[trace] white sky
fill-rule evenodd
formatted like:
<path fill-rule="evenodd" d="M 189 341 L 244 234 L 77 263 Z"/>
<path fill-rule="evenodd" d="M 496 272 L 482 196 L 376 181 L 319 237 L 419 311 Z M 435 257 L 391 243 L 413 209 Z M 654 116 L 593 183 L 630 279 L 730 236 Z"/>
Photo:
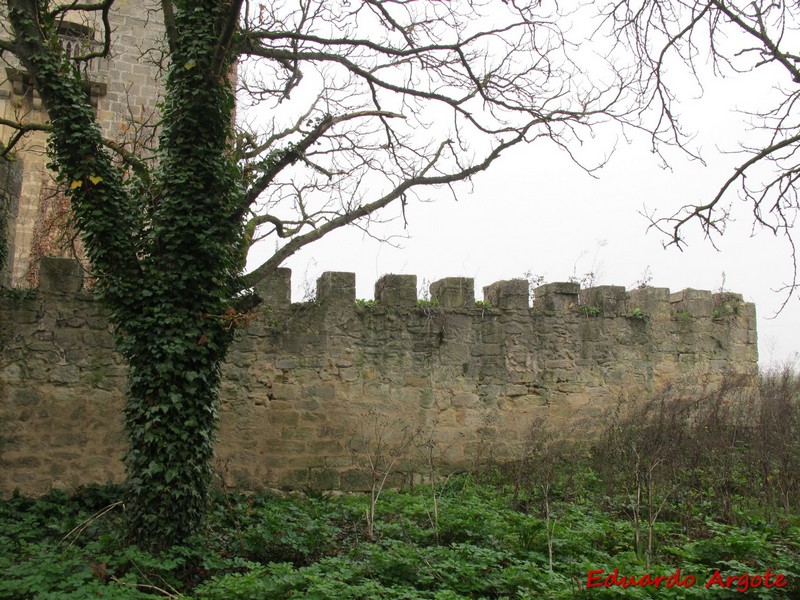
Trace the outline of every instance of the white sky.
<path fill-rule="evenodd" d="M 412 202 L 406 209 L 407 229 L 400 218 L 372 230 L 376 236 L 400 235 L 399 248 L 375 240 L 354 228 L 338 231 L 300 251 L 283 265 L 293 269 L 293 301 L 301 301 L 322 271 L 355 271 L 358 298 L 373 298 L 374 281 L 385 273 L 416 274 L 420 288 L 427 282 L 450 276 L 475 277 L 477 299 L 482 299 L 481 288 L 497 280 L 523 277 L 526 272 L 544 276 L 546 282 L 562 281 L 594 271 L 595 283 L 635 287 L 649 271 L 651 285 L 678 291 L 687 287 L 717 291 L 721 288 L 743 294 L 745 300 L 757 303 L 760 359 L 763 366 L 792 359 L 800 349 L 794 338 L 800 327 L 800 300 L 795 296 L 778 316 L 774 316 L 787 296 L 774 291 L 792 279 L 789 245 L 766 230 L 753 231 L 750 207 L 730 194 L 734 219 L 724 237 L 716 240 L 719 252 L 703 237 L 698 224 L 690 224 L 684 233 L 690 245 L 682 252 L 674 247 L 663 248 L 664 236 L 655 230 L 647 231 L 649 223 L 640 210 L 669 216 L 686 204 L 710 200 L 743 157 L 722 153 L 717 149 L 736 150 L 736 141 L 749 137 L 744 119 L 733 109 L 755 107 L 770 84 L 756 75 L 723 82 L 705 82 L 701 98 L 681 104 L 686 129 L 697 133 L 696 146 L 701 148 L 707 167 L 678 153 L 670 154 L 671 171 L 662 169 L 642 136 L 629 145 L 622 139 L 610 164 L 593 179 L 550 146 L 516 147 L 472 183 L 460 186 L 458 203 L 446 192 L 433 190 L 419 194 L 436 201 L 428 203 Z M 251 264 L 269 255 L 269 240 L 264 248 L 255 252 Z M 698 87 L 686 84 L 687 95 L 697 95 Z M 600 148 L 608 149 L 609 140 L 599 140 Z"/>

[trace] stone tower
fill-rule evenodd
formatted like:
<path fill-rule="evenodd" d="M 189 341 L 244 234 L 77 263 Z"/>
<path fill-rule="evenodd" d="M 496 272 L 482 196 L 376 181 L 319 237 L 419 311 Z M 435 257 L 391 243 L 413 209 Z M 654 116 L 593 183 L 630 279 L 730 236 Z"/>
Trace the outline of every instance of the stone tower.
<path fill-rule="evenodd" d="M 116 0 L 109 14 L 111 29 L 111 53 L 106 59 L 93 59 L 83 67 L 87 89 L 105 138 L 137 152 L 150 147 L 156 134 L 157 108 L 161 96 L 163 72 L 158 62 L 165 32 L 158 3 L 152 0 Z M 21 179 L 21 188 L 0 190 L 8 226 L 6 241 L 0 240 L 9 249 L 0 284 L 26 287 L 34 282 L 36 259 L 44 255 L 69 255 L 79 245 L 69 226 L 69 204 L 54 182 L 52 173 L 46 167 L 48 160 L 46 153 L 47 137 L 42 131 L 27 134 L 10 152 L 13 168 L 0 165 L 0 170 L 15 170 L 16 179 L 10 177 L 12 183 Z M 25 123 L 47 123 L 48 116 L 26 73 L 5 55 L 0 61 L 0 118 Z M 59 27 L 61 42 L 68 55 L 85 54 L 87 49 L 102 47 L 103 25 L 97 13 L 70 12 Z M 0 125 L 0 137 L 5 145 L 13 134 L 12 128 Z M 0 36 L 6 34 L 7 25 L 1 24 Z M 1 185 L 9 178 L 0 178 Z"/>

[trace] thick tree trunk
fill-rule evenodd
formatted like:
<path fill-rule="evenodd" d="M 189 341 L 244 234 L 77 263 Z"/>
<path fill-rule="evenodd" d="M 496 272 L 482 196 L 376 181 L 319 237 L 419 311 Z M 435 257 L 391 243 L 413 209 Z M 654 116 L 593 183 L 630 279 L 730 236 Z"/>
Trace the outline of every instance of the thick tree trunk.
<path fill-rule="evenodd" d="M 123 342 L 130 365 L 126 426 L 130 442 L 127 464 L 129 474 L 131 530 L 139 543 L 158 546 L 180 542 L 197 529 L 205 510 L 218 411 L 219 368 L 231 341 L 235 314 L 230 305 L 234 294 L 238 245 L 242 222 L 232 217 L 239 200 L 236 194 L 236 166 L 228 156 L 233 98 L 228 79 L 214 75 L 213 65 L 218 43 L 216 31 L 225 12 L 216 0 L 197 0 L 183 4 L 176 13 L 174 49 L 167 81 L 162 133 L 160 137 L 157 205 L 150 218 L 148 253 L 141 261 L 148 296 L 142 299 L 142 316 L 124 325 L 131 342 Z"/>
<path fill-rule="evenodd" d="M 160 317 L 175 323 L 157 328 L 161 335 L 159 340 L 148 338 L 130 346 L 128 397 L 125 410 L 126 429 L 130 444 L 127 459 L 129 494 L 126 506 L 131 535 L 142 546 L 161 547 L 184 540 L 199 528 L 206 506 L 218 412 L 219 352 L 204 351 L 209 339 L 199 332 L 204 324 L 188 315 L 178 318 L 174 312 L 162 313 Z"/>

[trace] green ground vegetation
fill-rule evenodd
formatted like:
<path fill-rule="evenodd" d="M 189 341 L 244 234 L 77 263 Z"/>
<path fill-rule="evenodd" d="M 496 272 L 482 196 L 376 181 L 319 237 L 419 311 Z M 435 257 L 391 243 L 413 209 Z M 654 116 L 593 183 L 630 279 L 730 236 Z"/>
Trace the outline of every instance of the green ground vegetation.
<path fill-rule="evenodd" d="M 477 465 L 475 470 L 397 491 L 383 490 L 369 524 L 369 496 L 308 493 L 288 496 L 215 492 L 204 527 L 186 544 L 153 554 L 128 543 L 124 536 L 124 490 L 114 486 L 90 487 L 70 496 L 58 491 L 36 500 L 15 495 L 0 504 L 0 599 L 145 598 L 155 596 L 215 600 L 307 598 L 316 599 L 396 599 L 671 598 L 796 598 L 800 596 L 800 418 L 797 378 L 789 371 L 763 378 L 758 391 L 733 376 L 722 390 L 684 400 L 669 390 L 636 407 L 621 405 L 607 415 L 601 433 L 589 443 L 576 443 L 567 432 L 550 430 L 544 423 L 532 423 L 529 440 L 514 463 Z M 616 571 L 618 579 L 633 577 L 643 585 L 588 588 L 588 583 L 602 582 Z M 692 576 L 695 585 L 666 587 L 670 576 L 685 583 Z"/>

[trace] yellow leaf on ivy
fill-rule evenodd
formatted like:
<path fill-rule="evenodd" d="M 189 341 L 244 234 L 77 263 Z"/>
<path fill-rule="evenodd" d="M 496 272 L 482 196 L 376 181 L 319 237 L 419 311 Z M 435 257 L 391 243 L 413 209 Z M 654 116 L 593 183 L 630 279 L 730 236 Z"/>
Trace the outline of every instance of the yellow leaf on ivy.
<path fill-rule="evenodd" d="M 196 67 L 197 63 L 194 59 L 190 59 L 185 63 L 184 67 L 186 70 L 190 70 Z"/>
<path fill-rule="evenodd" d="M 103 181 L 102 177 L 96 176 L 95 177 L 94 175 L 89 177 L 89 179 L 93 185 L 96 185 Z"/>
<path fill-rule="evenodd" d="M 81 180 L 74 180 L 70 185 L 70 190 L 74 190 L 81 187 L 83 185 L 83 181 Z"/>

